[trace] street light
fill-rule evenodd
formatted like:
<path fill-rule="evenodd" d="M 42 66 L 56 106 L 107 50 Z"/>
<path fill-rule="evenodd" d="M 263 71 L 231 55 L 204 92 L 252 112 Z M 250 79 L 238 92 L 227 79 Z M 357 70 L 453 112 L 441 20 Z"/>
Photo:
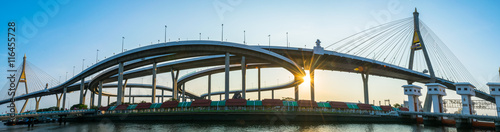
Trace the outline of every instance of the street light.
<path fill-rule="evenodd" d="M 288 36 L 288 32 L 286 32 L 287 44 L 287 49 L 289 47 Z"/>
<path fill-rule="evenodd" d="M 82 64 L 82 73 L 84 69 L 84 63 L 85 59 L 83 59 Z"/>
<path fill-rule="evenodd" d="M 122 37 L 122 54 L 124 51 L 124 39 L 126 38 Z"/>
<path fill-rule="evenodd" d="M 165 32 L 164 36 L 165 34 L 164 38 L 165 44 L 166 42 L 166 34 L 167 26 L 165 24 Z"/>
<path fill-rule="evenodd" d="M 223 43 L 223 24 L 221 25 L 222 29 L 221 32 L 222 30 L 221 39 L 221 43 Z"/>
<path fill-rule="evenodd" d="M 269 41 L 269 53 L 270 51 L 270 35 L 268 35 Z"/>
<path fill-rule="evenodd" d="M 96 61 L 96 65 L 98 61 L 98 54 L 99 50 L 97 48 Z"/>

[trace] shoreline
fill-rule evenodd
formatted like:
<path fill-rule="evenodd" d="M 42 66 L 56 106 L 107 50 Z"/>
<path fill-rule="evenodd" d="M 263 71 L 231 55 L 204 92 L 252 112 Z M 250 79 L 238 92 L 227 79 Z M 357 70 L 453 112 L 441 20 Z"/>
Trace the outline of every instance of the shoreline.
<path fill-rule="evenodd" d="M 156 112 L 154 113 L 125 113 L 81 116 L 77 117 L 67 118 L 66 121 L 71 122 L 136 122 L 145 121 L 180 122 L 213 122 L 213 121 L 230 123 L 232 122 L 239 125 L 244 125 L 248 123 L 252 124 L 257 123 L 279 124 L 298 123 L 365 123 L 388 124 L 417 124 L 417 120 L 409 117 L 386 116 L 376 115 L 349 114 L 341 113 L 331 113 L 309 112 L 251 112 L 253 113 L 245 112 Z"/>

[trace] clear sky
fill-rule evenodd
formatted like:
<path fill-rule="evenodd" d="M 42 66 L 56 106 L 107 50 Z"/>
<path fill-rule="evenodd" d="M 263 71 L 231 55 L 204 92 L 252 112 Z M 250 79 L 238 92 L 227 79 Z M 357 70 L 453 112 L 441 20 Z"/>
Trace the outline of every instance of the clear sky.
<path fill-rule="evenodd" d="M 420 14 L 420 19 L 428 25 L 455 54 L 476 79 L 485 82 L 498 78 L 499 56 L 500 45 L 496 42 L 500 32 L 499 1 L 468 1 L 464 0 L 452 1 L 397 1 L 393 0 L 371 1 L 366 0 L 354 1 L 273 1 L 251 0 L 157 1 L 95 1 L 49 0 L 27 1 L 6 1 L 0 7 L 0 24 L 4 24 L 0 36 L 5 36 L 0 40 L 7 41 L 7 23 L 14 20 L 17 24 L 17 56 L 20 61 L 23 54 L 27 55 L 29 61 L 55 78 L 66 79 L 66 71 L 71 78 L 74 65 L 76 74 L 82 70 L 82 59 L 85 59 L 85 67 L 95 62 L 97 48 L 100 60 L 121 51 L 121 38 L 125 37 L 125 49 L 130 49 L 164 40 L 164 26 L 167 25 L 167 40 L 186 40 L 197 39 L 202 32 L 202 39 L 220 40 L 221 23 L 224 23 L 224 38 L 232 42 L 243 43 L 243 30 L 245 30 L 247 43 L 253 45 L 269 43 L 267 35 L 271 35 L 271 45 L 286 46 L 285 32 L 289 32 L 289 39 L 291 46 L 312 48 L 316 39 L 320 39 L 323 45 L 327 45 L 372 26 L 399 19 L 410 17 L 416 6 Z M 332 100 L 354 102 L 363 101 L 361 77 L 357 74 L 331 71 L 317 71 L 316 76 L 316 100 L 321 101 Z M 370 80 L 370 102 L 374 99 L 377 103 L 389 98 L 392 104 L 401 103 L 406 100 L 401 87 L 406 81 L 372 76 Z M 264 79 L 263 85 L 274 85 L 279 82 L 288 81 L 291 75 L 285 69 L 263 69 Z M 188 90 L 200 94 L 206 92 L 206 76 L 186 84 Z M 217 74 L 213 76 L 213 91 L 223 90 L 223 74 Z M 241 85 L 240 72 L 231 72 L 231 87 L 236 90 Z M 247 87 L 251 88 L 256 87 L 256 70 L 249 70 Z M 55 97 L 50 96 L 42 98 L 41 108 L 55 106 Z M 293 89 L 276 90 L 276 98 L 293 97 Z M 159 84 L 170 86 L 171 82 L 169 73 L 160 75 Z M 310 93 L 306 85 L 300 87 L 300 99 L 310 99 Z M 7 51 L 3 50 L 0 61 L 6 64 L 0 65 L 1 72 L 6 71 Z M 130 81 L 137 83 L 150 83 L 150 76 Z M 70 105 L 78 102 L 77 93 L 70 93 Z M 139 94 L 149 94 L 149 90 L 133 91 Z M 458 98 L 455 93 L 448 93 L 448 98 Z M 256 100 L 256 93 L 251 93 L 248 97 Z M 270 92 L 265 92 L 263 98 L 270 98 Z M 181 75 L 194 71 L 194 70 L 181 71 Z M 27 109 L 34 109 L 33 100 Z M 0 112 L 4 112 L 6 106 L 1 105 Z M 0 84 L 6 83 L 6 79 L 1 79 Z M 419 97 L 423 101 L 425 97 Z M 147 100 L 148 98 L 135 100 Z"/>

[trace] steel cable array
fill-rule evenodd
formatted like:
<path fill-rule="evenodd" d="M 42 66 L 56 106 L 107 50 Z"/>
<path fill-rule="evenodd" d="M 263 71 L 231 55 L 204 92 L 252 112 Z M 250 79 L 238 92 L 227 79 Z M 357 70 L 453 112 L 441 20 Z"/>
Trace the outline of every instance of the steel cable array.
<path fill-rule="evenodd" d="M 359 32 L 325 47 L 326 48 L 332 48 L 337 52 L 349 54 L 380 61 L 406 68 L 408 69 L 414 32 L 413 18 L 409 17 L 384 24 Z M 467 69 L 446 45 L 426 24 L 421 21 L 419 21 L 421 36 L 428 52 L 430 61 L 434 70 L 436 77 L 448 80 L 454 82 L 469 82 L 476 86 L 478 90 L 487 91 L 487 86 L 483 83 L 478 82 Z M 422 50 L 416 50 L 414 56 L 414 61 L 412 70 L 429 74 L 428 71 L 429 69 L 426 63 L 425 57 Z"/>

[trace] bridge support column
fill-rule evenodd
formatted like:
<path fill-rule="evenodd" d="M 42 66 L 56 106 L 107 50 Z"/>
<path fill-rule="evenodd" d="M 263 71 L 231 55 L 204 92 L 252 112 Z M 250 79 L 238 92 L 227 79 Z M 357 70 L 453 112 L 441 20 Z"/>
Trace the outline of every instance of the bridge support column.
<path fill-rule="evenodd" d="M 131 101 L 132 96 L 131 98 L 131 89 L 133 88 L 129 87 L 129 95 L 128 93 L 129 97 L 129 103 L 133 103 Z"/>
<path fill-rule="evenodd" d="M 442 97 L 446 95 L 445 88 L 446 90 L 446 86 L 443 85 L 438 83 L 428 83 L 427 85 L 426 83 L 427 89 L 427 95 L 432 97 L 432 105 L 434 114 L 435 113 L 442 113 L 444 112 L 443 108 L 443 104 Z M 424 121 L 424 125 L 433 126 L 438 126 L 443 125 L 443 117 L 427 116 L 423 116 Z"/>
<path fill-rule="evenodd" d="M 230 61 L 230 56 L 229 52 L 226 52 L 225 57 L 225 100 L 228 100 L 229 98 L 229 76 L 230 78 L 229 74 L 230 70 L 229 72 L 230 68 L 229 69 Z"/>
<path fill-rule="evenodd" d="M 271 94 L 273 100 L 274 98 L 274 90 L 271 90 Z"/>
<path fill-rule="evenodd" d="M 99 109 L 102 105 L 101 106 L 102 100 L 102 81 L 99 81 L 99 82 L 98 86 L 99 84 L 98 88 L 99 87 L 98 102 L 98 107 Z"/>
<path fill-rule="evenodd" d="M 64 87 L 63 92 L 63 105 L 62 103 L 63 107 L 62 107 L 64 111 L 66 109 L 65 104 L 66 106 L 66 99 L 67 87 Z"/>
<path fill-rule="evenodd" d="M 408 99 L 409 109 L 410 112 L 419 112 L 420 110 L 419 105 L 419 101 L 418 97 L 421 96 L 421 90 L 422 88 L 418 86 L 414 85 L 405 85 L 401 86 L 404 88 L 404 94 L 407 95 L 408 95 Z"/>
<path fill-rule="evenodd" d="M 461 114 L 468 115 L 473 115 L 474 113 L 473 105 L 472 104 L 471 100 L 471 96 L 475 96 L 475 93 L 474 88 L 476 87 L 471 84 L 466 82 L 461 82 L 453 84 L 456 86 L 456 93 L 462 96 L 461 102 L 462 100 L 462 109 Z"/>
<path fill-rule="evenodd" d="M 30 99 L 26 99 L 24 104 L 20 112 L 18 113 L 23 113 L 26 107 L 29 100 Z"/>
<path fill-rule="evenodd" d="M 107 106 L 111 105 L 110 104 L 110 96 L 108 96 L 108 101 L 107 99 L 108 103 L 107 101 Z"/>
<path fill-rule="evenodd" d="M 294 89 L 295 93 L 295 101 L 298 101 L 299 99 L 299 87 L 297 86 L 296 85 Z"/>
<path fill-rule="evenodd" d="M 426 85 L 428 89 L 428 95 L 431 95 L 432 99 L 432 101 L 434 113 L 443 113 L 443 106 L 442 97 L 445 96 L 446 96 L 446 91 L 445 93 L 446 86 L 443 85 L 438 83 L 428 83 Z"/>
<path fill-rule="evenodd" d="M 310 73 L 310 83 L 311 97 L 311 101 L 313 101 L 314 103 L 315 99 L 315 94 L 314 90 L 315 92 L 314 88 L 315 90 L 314 81 L 314 76 L 315 72 L 314 74 L 314 69 L 311 69 L 309 75 Z"/>
<path fill-rule="evenodd" d="M 368 87 L 369 71 L 369 67 L 367 66 L 362 66 L 364 67 L 360 67 L 357 69 L 361 72 L 363 84 L 364 96 L 364 102 L 365 104 L 369 104 L 369 96 Z"/>
<path fill-rule="evenodd" d="M 486 84 L 488 85 L 490 90 L 490 94 L 495 98 L 496 106 L 497 116 L 499 116 L 500 118 L 500 82 L 490 82 Z M 499 129 L 495 129 L 497 130 L 500 130 L 500 122 L 495 122 L 495 126 L 497 127 L 497 125 Z"/>
<path fill-rule="evenodd" d="M 246 69 L 245 56 L 243 56 L 241 62 L 242 82 L 242 98 L 245 99 L 246 99 Z"/>
<path fill-rule="evenodd" d="M 39 108 L 39 103 L 41 99 L 41 97 L 37 97 L 39 98 L 35 97 L 36 105 L 35 111 L 36 109 L 36 112 Z M 56 96 L 57 98 L 57 93 Z"/>
<path fill-rule="evenodd" d="M 172 89 L 173 88 L 172 96 L 173 100 L 178 100 L 178 92 L 177 81 L 179 74 L 179 70 L 176 70 L 172 68 L 171 71 L 173 85 Z"/>
<path fill-rule="evenodd" d="M 124 81 L 122 88 L 122 91 L 121 98 L 123 104 L 125 100 L 125 90 L 126 92 L 125 88 L 127 87 L 128 79 L 125 79 L 125 83 Z"/>
<path fill-rule="evenodd" d="M 164 90 L 160 90 L 162 91 L 161 103 L 165 102 L 164 101 Z"/>
<path fill-rule="evenodd" d="M 94 94 L 92 91 L 90 95 L 91 96 L 90 99 L 90 107 L 91 109 L 94 105 Z"/>
<path fill-rule="evenodd" d="M 182 84 L 182 101 L 185 102 L 186 102 L 185 89 L 185 84 L 186 83 Z"/>
<path fill-rule="evenodd" d="M 124 67 L 123 62 L 120 62 L 119 64 L 118 75 L 118 79 L 117 96 L 117 102 L 116 104 L 117 106 L 122 104 L 123 102 L 123 95 L 124 97 L 123 92 L 124 94 L 123 89 L 123 75 Z"/>
<path fill-rule="evenodd" d="M 85 89 L 85 91 L 83 95 L 83 99 L 82 104 L 86 104 L 86 94 L 88 90 L 89 89 Z"/>
<path fill-rule="evenodd" d="M 152 75 L 153 73 L 152 78 L 152 86 L 153 84 L 152 89 L 152 94 L 151 103 L 155 103 L 156 93 L 156 82 L 157 84 L 156 80 L 157 82 L 156 78 L 157 74 L 156 76 L 157 72 L 157 63 L 155 63 L 157 62 L 153 63 L 153 66 Z"/>
<path fill-rule="evenodd" d="M 207 95 L 209 101 L 210 99 L 211 101 L 211 74 L 209 74 L 208 77 L 208 97 Z"/>
<path fill-rule="evenodd" d="M 79 104 L 84 104 L 84 86 L 85 88 L 84 83 L 85 79 L 86 78 L 82 77 L 80 87 L 80 97 Z"/>
<path fill-rule="evenodd" d="M 59 110 L 61 108 L 60 105 L 60 104 L 63 94 L 58 95 L 60 94 L 56 94 L 56 104 L 57 102 L 56 106 Z"/>
<path fill-rule="evenodd" d="M 261 100 L 261 69 L 262 68 L 258 67 L 258 100 Z"/>

